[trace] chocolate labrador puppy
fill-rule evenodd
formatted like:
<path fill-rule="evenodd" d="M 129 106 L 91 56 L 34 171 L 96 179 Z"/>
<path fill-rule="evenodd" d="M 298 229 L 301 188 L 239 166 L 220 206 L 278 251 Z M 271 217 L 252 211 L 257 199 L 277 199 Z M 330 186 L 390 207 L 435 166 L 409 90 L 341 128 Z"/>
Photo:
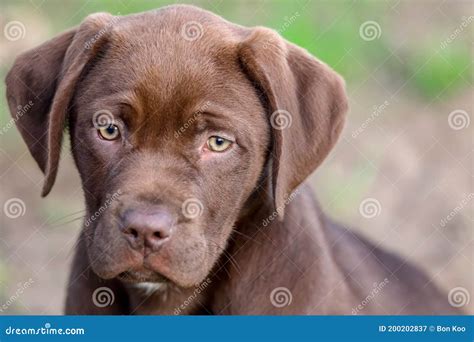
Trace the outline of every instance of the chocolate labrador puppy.
<path fill-rule="evenodd" d="M 309 189 L 301 184 L 326 157 L 340 134 L 348 106 L 343 81 L 334 71 L 302 49 L 284 40 L 274 31 L 262 27 L 248 28 L 230 23 L 211 13 L 192 6 L 171 6 L 154 11 L 121 17 L 100 13 L 88 16 L 81 25 L 19 56 L 6 78 L 8 102 L 22 136 L 45 177 L 43 197 L 49 193 L 56 177 L 64 128 L 69 127 L 73 155 L 82 180 L 87 212 L 82 232 L 78 241 L 67 291 L 66 314 L 410 314 L 457 313 L 444 296 L 423 273 L 395 256 L 378 249 L 362 238 L 338 226 L 324 216 Z M 17 107 L 33 103 L 24 115 L 15 115 Z"/>

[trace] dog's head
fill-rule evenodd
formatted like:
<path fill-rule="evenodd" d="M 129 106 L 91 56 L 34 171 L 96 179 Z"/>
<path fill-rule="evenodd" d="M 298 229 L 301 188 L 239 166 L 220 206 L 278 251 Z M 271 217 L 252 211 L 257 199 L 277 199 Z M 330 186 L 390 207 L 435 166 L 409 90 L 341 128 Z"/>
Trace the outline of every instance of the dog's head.
<path fill-rule="evenodd" d="M 57 172 L 64 126 L 69 126 L 73 154 L 81 176 L 87 207 L 84 229 L 92 269 L 103 279 L 119 277 L 133 281 L 169 281 L 184 287 L 198 283 L 206 277 L 223 251 L 234 226 L 257 191 L 266 194 L 281 218 L 285 199 L 324 159 L 340 133 L 347 104 L 342 79 L 328 67 L 301 49 L 283 40 L 276 32 L 263 28 L 245 28 L 230 23 L 210 13 L 191 6 L 170 6 L 157 11 L 123 17 L 101 14 L 91 15 L 79 26 L 19 56 L 6 79 L 9 106 L 24 140 L 45 176 L 43 196 L 51 190 Z M 17 108 L 32 102 L 27 111 L 18 116 Z"/>

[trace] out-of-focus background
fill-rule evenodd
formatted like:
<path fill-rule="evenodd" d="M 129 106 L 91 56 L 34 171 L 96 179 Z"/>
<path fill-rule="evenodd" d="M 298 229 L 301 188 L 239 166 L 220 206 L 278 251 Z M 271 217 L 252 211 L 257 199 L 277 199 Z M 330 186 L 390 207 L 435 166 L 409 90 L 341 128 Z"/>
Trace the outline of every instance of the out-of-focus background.
<path fill-rule="evenodd" d="M 403 258 L 420 266 L 429 274 L 431 280 L 443 288 L 454 304 L 472 313 L 474 308 L 473 175 L 473 68 L 474 6 L 472 1 L 306 1 L 220 1 L 191 2 L 239 24 L 250 26 L 261 25 L 273 28 L 287 39 L 305 48 L 334 68 L 346 79 L 351 108 L 345 129 L 337 147 L 310 180 L 326 212 L 347 226 L 362 233 L 379 245 L 399 253 Z M 43 177 L 12 122 L 5 99 L 5 84 L 0 84 L 0 207 L 0 314 L 60 314 L 73 246 L 81 225 L 83 201 L 79 179 L 66 145 L 64 149 L 58 178 L 52 193 L 45 199 L 39 198 Z M 78 23 L 91 12 L 104 11 L 119 15 L 149 10 L 171 3 L 166 1 L 96 0 L 18 0 L 12 1 L 2 0 L 0 11 L 0 76 L 2 80 L 18 54 L 43 42 Z"/>

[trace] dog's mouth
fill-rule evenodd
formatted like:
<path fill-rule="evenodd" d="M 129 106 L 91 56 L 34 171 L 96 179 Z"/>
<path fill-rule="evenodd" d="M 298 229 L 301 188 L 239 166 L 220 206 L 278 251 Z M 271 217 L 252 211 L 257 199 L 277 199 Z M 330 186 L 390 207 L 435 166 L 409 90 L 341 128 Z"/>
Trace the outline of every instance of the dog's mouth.
<path fill-rule="evenodd" d="M 125 283 L 129 283 L 133 284 L 138 283 L 168 283 L 171 281 L 164 276 L 158 273 L 148 269 L 144 267 L 137 269 L 131 269 L 123 272 L 118 275 L 117 278 Z"/>
<path fill-rule="evenodd" d="M 185 227 L 179 231 L 183 236 L 176 236 L 165 243 L 158 250 L 148 251 L 144 248 L 131 248 L 126 238 L 114 239 L 115 227 L 98 223 L 94 233 L 94 238 L 89 242 L 88 251 L 90 263 L 94 272 L 102 279 L 117 279 L 122 282 L 131 284 L 142 283 L 164 283 L 184 288 L 191 287 L 203 280 L 209 272 L 212 261 L 209 257 L 207 242 L 203 236 Z M 109 244 L 110 239 L 114 241 L 114 244 Z"/>

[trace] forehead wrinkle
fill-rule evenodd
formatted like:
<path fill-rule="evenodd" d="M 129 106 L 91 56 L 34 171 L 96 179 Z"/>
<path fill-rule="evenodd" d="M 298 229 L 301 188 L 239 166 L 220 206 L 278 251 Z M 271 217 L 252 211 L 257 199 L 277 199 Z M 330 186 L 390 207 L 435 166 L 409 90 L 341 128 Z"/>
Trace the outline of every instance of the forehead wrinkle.
<path fill-rule="evenodd" d="M 142 71 L 143 75 L 136 84 L 135 91 L 143 107 L 144 115 L 153 117 L 153 121 L 157 123 L 160 127 L 167 127 L 174 123 L 177 127 L 173 127 L 173 131 L 177 129 L 180 123 L 185 121 L 197 111 L 202 111 L 206 105 L 206 98 L 209 98 L 209 91 L 213 92 L 222 87 L 222 81 L 215 77 L 215 71 L 210 68 L 203 68 L 199 65 L 185 61 L 175 65 L 173 70 L 166 70 L 162 64 L 157 66 L 148 64 Z M 210 84 L 212 84 L 212 90 L 208 89 Z"/>

